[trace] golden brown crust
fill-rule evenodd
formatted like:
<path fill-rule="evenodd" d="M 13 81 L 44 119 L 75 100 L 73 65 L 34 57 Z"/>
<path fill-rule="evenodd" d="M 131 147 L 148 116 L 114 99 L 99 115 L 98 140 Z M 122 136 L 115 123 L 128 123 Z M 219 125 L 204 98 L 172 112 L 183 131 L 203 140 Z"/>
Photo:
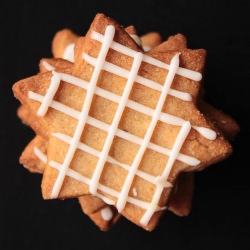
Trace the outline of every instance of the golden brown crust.
<path fill-rule="evenodd" d="M 191 210 L 195 184 L 194 181 L 195 176 L 194 173 L 190 172 L 191 173 L 186 173 L 182 172 L 178 177 L 178 179 L 171 195 L 171 196 L 169 204 L 168 209 L 176 214 L 176 215 L 181 216 L 188 216 Z"/>
<path fill-rule="evenodd" d="M 42 174 L 44 172 L 45 164 L 46 162 L 42 159 L 37 156 L 34 151 L 36 149 L 40 151 L 45 155 L 46 155 L 48 141 L 42 137 L 38 135 L 36 136 L 35 136 L 25 148 L 21 155 L 19 159 L 20 164 L 24 165 L 29 171 L 34 173 L 38 173 Z"/>
<path fill-rule="evenodd" d="M 98 211 L 94 213 L 88 214 L 88 215 L 92 220 L 102 231 L 106 231 L 111 229 L 117 222 L 121 216 L 121 214 L 117 213 L 115 207 L 106 205 L 107 206 Z M 113 213 L 112 219 L 106 220 L 108 219 L 104 219 L 104 215 L 103 214 L 104 212 L 107 213 L 107 210 L 111 212 L 109 213 Z"/>
<path fill-rule="evenodd" d="M 73 65 L 73 63 L 67 60 L 60 58 L 43 58 L 42 60 L 41 58 L 39 65 L 40 73 L 44 73 L 50 71 L 52 71 L 54 69 L 61 70 L 59 69 L 64 69 L 66 70 L 72 67 Z"/>
<path fill-rule="evenodd" d="M 200 160 L 200 164 L 195 167 L 180 161 L 175 161 L 167 180 L 174 185 L 182 171 L 200 171 L 212 164 L 225 159 L 233 152 L 230 144 L 217 127 L 204 116 L 197 107 L 197 101 L 201 88 L 201 83 L 176 74 L 171 86 L 173 90 L 189 93 L 192 97 L 192 101 L 187 102 L 172 96 L 168 95 L 161 111 L 191 122 L 192 127 L 181 149 L 181 153 Z M 143 53 L 142 49 L 118 23 L 102 14 L 97 14 L 86 36 L 78 38 L 75 47 L 75 62 L 72 66 L 60 68 L 59 72 L 69 74 L 89 82 L 95 68 L 82 58 L 83 52 L 90 56 L 97 58 L 100 48 L 100 42 L 91 39 L 92 30 L 104 34 L 107 26 L 111 24 L 116 28 L 114 40 L 122 45 L 139 52 Z M 169 43 L 171 50 L 161 51 L 166 49 L 166 44 L 158 50 L 149 51 L 146 55 L 163 62 L 169 64 L 175 55 L 179 53 L 180 67 L 195 71 L 202 74 L 205 66 L 206 51 L 202 49 L 195 50 L 187 49 L 183 37 L 178 36 L 179 45 L 184 47 L 180 49 L 175 48 Z M 32 91 L 43 96 L 47 93 L 53 73 L 47 72 L 20 81 L 14 84 L 13 89 L 14 95 L 29 111 L 32 116 L 36 116 L 40 103 L 29 98 L 29 92 Z M 66 156 L 69 146 L 55 136 L 49 136 L 47 155 L 48 159 L 42 181 L 42 191 L 44 199 L 50 199 L 52 191 L 58 176 L 58 171 L 47 163 L 51 161 L 62 163 Z M 68 115 L 51 108 L 50 107 L 44 117 L 37 117 L 37 134 L 46 134 L 61 133 L 73 137 L 78 121 Z M 118 129 L 134 135 L 140 138 L 144 138 L 151 118 L 147 115 L 126 107 L 121 118 Z M 58 91 L 55 95 L 54 100 L 80 112 L 86 96 L 86 91 L 61 81 Z M 126 165 L 131 165 L 138 150 L 138 145 L 133 142 L 127 141 L 119 137 L 115 137 L 110 148 L 109 156 Z M 100 184 L 120 192 L 128 174 L 125 169 L 119 168 L 112 163 L 106 162 L 100 177 Z M 77 149 L 70 164 L 70 171 L 74 171 L 86 178 L 91 179 L 98 159 L 87 152 Z M 152 143 L 171 149 L 180 130 L 179 126 L 158 121 L 151 139 Z M 89 111 L 89 116 L 110 125 L 118 104 L 96 95 Z M 140 223 L 145 210 L 141 207 L 128 202 L 120 213 L 125 217 L 146 230 L 151 231 L 156 227 L 164 211 L 160 210 L 154 213 L 147 225 Z M 139 167 L 140 171 L 150 174 L 156 177 L 161 175 L 168 160 L 166 156 L 146 148 L 146 153 L 143 157 Z M 137 102 L 155 110 L 160 94 L 159 92 L 135 82 L 129 97 L 131 101 Z M 66 175 L 64 179 L 57 198 L 85 197 L 90 194 L 88 184 Z M 133 181 L 128 195 L 145 202 L 149 202 L 153 199 L 156 185 L 136 176 Z M 106 132 L 87 123 L 79 141 L 97 150 L 102 151 L 106 136 Z M 111 73 L 103 72 L 98 79 L 97 86 L 118 95 L 122 95 L 123 89 L 126 83 L 125 79 Z M 169 71 L 143 62 L 138 71 L 138 75 L 163 85 Z M 132 63 L 132 58 L 110 49 L 106 57 L 106 61 L 130 71 Z M 158 204 L 161 208 L 172 202 L 172 188 L 164 188 Z M 197 127 L 203 127 L 214 131 L 217 135 L 216 139 L 211 140 L 201 135 Z M 98 190 L 98 194 L 113 201 L 116 207 L 118 201 L 116 197 L 109 194 L 103 190 Z M 188 176 L 184 183 L 191 183 L 187 198 L 188 201 L 192 200 L 193 188 L 193 178 Z M 90 213 L 93 218 L 100 218 L 100 214 L 95 214 L 100 210 Z M 191 207 L 186 210 L 179 211 L 180 214 L 187 214 Z"/>
<path fill-rule="evenodd" d="M 230 116 L 221 110 L 217 109 L 210 104 L 201 99 L 199 99 L 198 104 L 198 106 L 201 111 L 207 118 L 211 120 L 212 123 L 219 128 L 222 134 L 229 140 L 233 141 L 240 131 L 240 127 L 238 123 Z"/>
<path fill-rule="evenodd" d="M 143 46 L 146 51 L 151 50 L 160 44 L 161 44 L 162 40 L 162 39 L 161 35 L 157 32 L 150 32 L 145 34 L 140 37 L 141 39 L 142 46 Z"/>
<path fill-rule="evenodd" d="M 75 34 L 72 30 L 68 29 L 65 29 L 58 31 L 55 35 L 52 41 L 52 51 L 53 57 L 58 58 L 63 58 L 64 53 L 67 46 L 72 43 L 75 43 L 76 41 L 79 37 L 79 35 Z"/>
<path fill-rule="evenodd" d="M 187 42 L 186 37 L 182 34 L 175 34 L 177 35 L 169 36 L 167 40 L 159 44 L 157 45 L 159 46 L 154 46 L 151 50 L 151 52 L 164 52 L 170 50 L 181 50 L 187 48 Z"/>

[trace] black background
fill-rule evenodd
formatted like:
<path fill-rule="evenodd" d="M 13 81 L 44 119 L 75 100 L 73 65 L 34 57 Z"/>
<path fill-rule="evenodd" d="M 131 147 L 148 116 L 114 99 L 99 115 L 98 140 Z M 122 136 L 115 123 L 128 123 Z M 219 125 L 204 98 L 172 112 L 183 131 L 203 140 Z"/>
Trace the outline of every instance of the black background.
<path fill-rule="evenodd" d="M 249 139 L 250 111 L 249 107 L 250 61 L 250 15 L 247 1 L 234 0 L 224 1 L 190 1 L 186 0 L 164 1 L 147 0 L 141 1 L 118 1 L 91 0 L 87 1 L 15 1 L 7 1 L 0 4 L 0 138 L 0 161 L 0 249 L 98 249 L 102 248 L 107 249 L 222 249 L 250 249 L 250 222 Z M 233 117 L 241 127 L 241 131 L 233 143 L 234 153 L 226 160 L 196 174 L 196 186 L 192 210 L 189 216 L 182 218 L 167 212 L 154 232 L 147 232 L 123 218 L 109 231 L 103 232 L 83 213 L 76 199 L 68 200 L 43 200 L 41 194 L 41 176 L 29 172 L 19 164 L 18 159 L 23 149 L 34 136 L 32 131 L 21 123 L 15 114 L 19 103 L 13 96 L 12 86 L 16 81 L 37 74 L 39 59 L 51 56 L 51 42 L 55 33 L 64 28 L 69 28 L 79 35 L 85 35 L 94 17 L 99 11 L 113 18 L 126 27 L 132 24 L 137 28 L 139 35 L 154 30 L 160 32 L 164 39 L 177 33 L 182 33 L 187 37 L 189 49 L 203 48 L 208 51 L 206 75 L 204 76 L 206 92 L 205 99 L 210 103 Z"/>

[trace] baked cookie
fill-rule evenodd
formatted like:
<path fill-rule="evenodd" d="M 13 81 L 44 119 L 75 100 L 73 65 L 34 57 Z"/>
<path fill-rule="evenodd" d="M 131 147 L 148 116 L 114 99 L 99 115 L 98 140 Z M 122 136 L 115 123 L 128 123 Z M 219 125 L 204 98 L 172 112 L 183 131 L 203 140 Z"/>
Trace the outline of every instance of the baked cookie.
<path fill-rule="evenodd" d="M 119 219 L 120 215 L 114 207 L 106 204 L 104 201 L 97 197 L 90 195 L 86 195 L 78 198 L 81 207 L 84 213 L 89 216 L 92 220 L 100 229 L 105 231 L 110 229 L 116 222 Z M 20 163 L 30 171 L 30 172 L 43 174 L 47 160 L 47 145 L 48 141 L 42 137 L 38 135 L 36 135 L 25 148 L 20 157 Z"/>
<path fill-rule="evenodd" d="M 69 29 L 62 29 L 56 33 L 52 41 L 52 53 L 55 58 L 62 58 L 72 62 L 74 61 L 74 47 L 75 43 L 79 36 L 71 30 Z"/>
<path fill-rule="evenodd" d="M 170 194 L 179 174 L 184 171 L 199 171 L 212 164 L 228 157 L 232 151 L 231 145 L 216 128 L 205 119 L 196 106 L 196 101 L 200 91 L 201 79 L 205 64 L 206 51 L 202 49 L 196 50 L 186 49 L 175 51 L 144 53 L 140 48 L 118 23 L 102 14 L 98 13 L 84 39 L 78 38 L 75 46 L 76 60 L 71 70 L 52 71 L 22 80 L 14 84 L 13 89 L 14 94 L 39 120 L 38 132 L 43 134 L 45 130 L 49 132 L 48 159 L 43 177 L 42 190 L 45 199 L 78 197 L 87 194 L 95 195 L 114 205 L 124 216 L 136 224 L 149 231 L 154 229 L 170 200 Z"/>
<path fill-rule="evenodd" d="M 193 173 L 183 173 L 176 184 L 168 209 L 168 210 L 173 212 L 177 215 L 182 216 L 188 215 L 191 209 L 194 186 L 194 177 Z M 87 213 L 92 219 L 96 219 L 98 221 L 93 221 L 103 230 L 108 230 L 112 226 L 114 221 L 117 221 L 117 217 L 115 215 L 113 219 L 108 221 L 103 219 L 103 211 L 109 211 L 109 214 L 116 215 L 117 211 L 113 207 L 109 209 L 109 205 L 105 205 L 99 198 L 95 197 L 96 200 L 100 200 L 102 205 L 98 207 L 93 208 L 93 204 L 98 204 L 96 203 L 87 202 L 89 196 L 84 196 L 84 199 L 79 198 L 79 200 L 84 212 L 89 211 L 88 206 L 91 206 L 95 214 L 93 217 L 91 213 Z M 207 118 L 207 113 L 209 113 L 209 119 L 211 119 L 216 123 L 221 123 L 223 120 L 223 125 L 227 125 L 223 133 L 227 138 L 227 139 L 231 140 L 235 137 L 239 130 L 238 124 L 229 116 L 225 114 L 221 111 L 218 111 L 210 105 L 204 102 L 200 106 L 206 110 L 209 106 L 209 112 L 204 112 Z M 39 142 L 36 137 L 27 147 L 24 151 L 20 159 L 20 163 L 25 165 L 29 164 L 30 171 L 38 172 L 42 173 L 44 169 L 41 171 L 41 163 L 37 157 L 33 152 L 37 154 L 39 148 L 43 149 L 45 147 L 41 147 L 43 143 Z M 40 68 L 43 73 L 47 69 L 44 69 L 44 65 L 49 69 L 58 67 L 59 63 L 57 63 L 57 60 L 47 59 L 42 59 L 40 64 Z M 32 117 L 24 112 L 25 118 L 20 118 L 26 123 L 28 123 L 27 118 L 29 119 Z M 60 60 L 61 62 L 61 67 L 65 67 L 67 64 Z M 48 68 L 47 65 L 51 65 Z M 45 157 L 41 157 L 41 161 L 42 159 Z M 82 200 L 84 201 L 82 205 Z"/>
<path fill-rule="evenodd" d="M 156 47 L 157 46 L 162 43 L 162 39 L 161 35 L 157 32 L 153 31 L 155 32 L 149 32 L 140 36 L 141 44 L 144 51 L 149 51 Z M 169 47 L 169 43 L 168 41 L 168 45 Z"/>
<path fill-rule="evenodd" d="M 136 30 L 134 26 L 129 26 L 124 29 L 137 43 L 138 45 L 142 47 L 144 51 L 159 52 L 164 52 L 170 50 L 179 50 L 187 48 L 187 41 L 186 37 L 182 34 L 178 34 L 170 36 L 166 40 L 162 42 L 162 36 L 157 32 L 149 32 L 139 37 Z M 198 107 L 205 116 L 208 117 L 218 126 L 228 139 L 234 139 L 239 132 L 240 128 L 236 121 L 231 117 L 222 111 L 217 109 L 203 100 L 203 98 L 199 98 L 198 103 Z M 80 36 L 75 33 L 69 29 L 64 29 L 57 32 L 54 37 L 52 41 L 52 53 L 55 58 L 62 58 L 67 60 L 70 58 L 69 62 L 74 62 L 74 46 L 76 41 Z M 52 69 L 46 66 L 46 62 L 53 65 L 55 68 L 62 67 L 66 68 L 71 66 L 70 63 L 67 66 L 67 61 L 62 63 L 59 59 L 56 61 L 50 63 L 49 59 L 41 60 L 41 64 L 45 64 L 42 66 L 40 65 L 40 72 L 44 72 Z"/>
<path fill-rule="evenodd" d="M 45 59 L 41 59 L 39 67 L 41 73 L 54 70 L 56 68 L 67 68 L 72 66 L 70 62 L 74 62 L 74 44 L 79 36 L 68 29 L 64 29 L 58 32 L 57 32 L 52 42 L 52 52 L 54 57 L 58 58 L 57 60 Z M 90 217 L 101 230 L 108 230 L 120 216 L 115 208 L 104 203 L 100 198 L 86 195 L 78 198 L 84 213 Z M 45 143 L 46 139 L 44 139 L 40 136 L 36 136 L 27 146 L 20 157 L 20 163 L 27 167 L 32 172 L 43 173 L 47 157 L 46 152 L 47 142 Z M 24 107 L 21 106 L 18 110 L 18 115 L 22 121 L 34 128 L 36 127 L 36 121 L 35 116 L 33 122 L 31 119 L 31 115 L 28 114 Z M 154 32 L 152 32 L 143 36 L 143 43 L 149 48 L 158 44 L 159 36 Z M 137 35 L 134 26 L 126 27 L 126 31 L 139 43 L 141 43 L 140 39 Z M 65 60 L 67 61 L 59 59 L 59 58 L 67 59 Z M 92 202 L 94 198 L 96 202 Z"/>
<path fill-rule="evenodd" d="M 56 34 L 52 44 L 53 52 L 54 55 L 60 58 L 64 57 L 65 54 L 63 49 L 62 44 L 65 46 L 64 50 L 67 50 L 68 46 L 72 44 L 72 41 L 76 40 L 77 35 L 70 31 L 66 29 L 61 31 Z M 160 44 L 161 38 L 159 34 L 155 32 L 151 32 L 146 34 L 139 38 L 136 32 L 136 29 L 132 26 L 130 26 L 125 29 L 128 34 L 141 46 L 145 49 L 145 45 L 148 49 Z M 40 72 L 51 71 L 56 68 L 66 68 L 72 66 L 66 61 L 59 59 L 55 60 L 51 59 L 42 59 L 40 63 Z M 183 203 L 178 202 L 178 199 L 174 199 L 174 200 L 171 204 L 175 202 L 175 201 L 182 206 L 179 212 L 178 207 L 173 204 L 173 206 L 170 205 L 169 209 L 171 212 L 171 207 L 173 207 L 176 214 L 180 215 L 184 215 L 182 211 L 186 211 L 185 216 L 188 210 L 191 206 L 191 200 L 185 199 L 186 202 L 181 202 Z M 164 42 L 164 48 L 167 49 L 167 48 L 174 49 L 173 44 L 176 44 L 175 50 L 181 45 L 179 36 L 174 36 L 169 38 L 169 44 L 168 41 Z M 29 156 L 26 152 L 30 153 L 30 150 L 24 150 L 24 151 L 19 161 L 26 166 L 29 161 Z M 191 197 L 191 194 L 186 194 L 186 190 L 188 191 L 192 189 L 185 189 L 179 188 L 184 194 L 178 194 L 179 197 L 185 196 L 186 197 Z M 27 145 L 27 149 L 35 147 L 32 142 L 31 145 Z M 57 50 L 56 44 L 61 44 L 61 46 L 57 46 L 61 49 Z M 34 163 L 32 161 L 31 165 L 33 170 Z M 184 35 L 183 38 L 183 43 L 185 43 Z M 21 117 L 22 120 L 27 120 L 23 118 L 25 117 Z M 81 204 L 81 199 L 79 199 L 79 200 Z M 96 210 L 100 210 L 97 207 Z M 82 209 L 86 211 L 88 209 Z M 105 223 L 101 223 L 102 226 Z M 191 183 L 188 184 L 191 186 Z M 30 118 L 30 114 L 28 117 Z M 31 158 L 35 156 L 33 155 Z M 173 41 L 176 40 L 176 42 Z M 19 111 L 20 114 L 20 108 Z M 87 201 L 87 195 L 86 198 Z"/>
<path fill-rule="evenodd" d="M 95 200 L 99 200 L 99 202 L 92 202 L 92 198 L 89 199 L 87 195 L 83 197 L 79 197 L 79 201 L 83 210 L 95 223 L 100 229 L 104 230 L 108 230 L 113 224 L 118 219 L 119 215 L 116 209 L 112 206 L 107 205 L 99 198 L 95 197 Z M 20 163 L 28 168 L 32 172 L 43 173 L 47 159 L 47 140 L 42 137 L 37 135 L 26 147 L 22 154 L 20 158 Z M 190 209 L 192 201 L 193 200 L 189 199 L 193 194 L 188 193 L 193 189 L 189 188 L 194 184 L 189 182 L 189 187 L 185 188 L 187 182 L 184 180 L 177 185 L 183 188 L 178 188 L 178 192 L 174 196 L 176 197 L 170 202 L 169 211 L 173 211 L 176 215 L 187 215 Z M 18 115 L 23 122 L 27 125 L 34 127 L 32 123 L 36 124 L 38 120 L 32 119 L 32 115 L 28 114 L 27 110 L 22 105 L 18 110 Z M 47 68 L 50 69 L 58 67 L 57 59 L 42 59 L 40 64 L 40 68 L 43 73 Z M 62 64 L 61 67 L 64 68 L 64 61 L 60 60 Z M 107 213 L 109 215 L 107 218 Z M 173 204 L 177 203 L 178 205 Z"/>
<path fill-rule="evenodd" d="M 197 102 L 197 106 L 198 108 L 205 116 L 211 122 L 215 124 L 220 131 L 229 140 L 234 140 L 234 139 L 239 132 L 240 131 L 240 127 L 238 123 L 230 116 L 229 115 L 224 113 L 223 111 L 216 108 L 210 104 L 205 101 L 203 97 L 205 92 L 204 86 L 203 86 L 200 92 L 200 94 Z M 170 50 L 178 50 L 187 48 L 187 41 L 186 37 L 182 34 L 178 34 L 171 36 L 165 41 L 152 48 L 151 47 L 151 51 L 156 52 L 164 52 Z"/>
<path fill-rule="evenodd" d="M 210 104 L 206 102 L 201 98 L 199 98 L 198 103 L 198 107 L 205 116 L 213 123 L 214 123 L 228 140 L 234 140 L 237 135 L 240 131 L 240 127 L 239 125 L 232 117 L 221 110 L 217 109 L 213 106 Z"/>
<path fill-rule="evenodd" d="M 74 62 L 74 56 L 75 58 L 74 51 L 75 43 L 80 36 L 69 29 L 62 29 L 56 33 L 52 41 L 52 54 L 54 58 L 60 58 L 65 59 L 71 62 Z M 135 27 L 131 25 L 131 26 L 126 27 L 125 30 L 134 40 L 138 45 L 139 46 L 141 46 L 144 51 L 148 51 L 160 44 L 161 44 L 162 40 L 161 35 L 157 32 L 149 32 L 139 37 L 137 31 Z M 170 41 L 166 43 L 166 50 L 168 46 L 171 50 L 171 48 L 175 42 L 175 48 L 177 47 L 177 43 L 179 43 L 174 37 L 173 41 L 170 37 Z M 80 37 L 83 39 L 83 36 Z"/>
<path fill-rule="evenodd" d="M 136 30 L 134 26 L 130 26 L 125 29 L 127 33 L 131 35 L 137 43 L 139 45 L 146 51 L 154 51 L 163 52 L 169 50 L 175 50 L 187 48 L 187 41 L 186 37 L 182 34 L 177 34 L 169 37 L 166 41 L 162 42 L 162 38 L 158 32 L 150 32 L 143 35 L 139 38 L 138 37 Z M 205 116 L 206 118 L 215 123 L 227 139 L 232 140 L 234 139 L 240 130 L 240 128 L 236 121 L 231 117 L 222 111 L 215 108 L 211 105 L 206 102 L 201 98 L 199 98 L 198 103 L 198 107 Z M 183 173 L 181 179 L 184 180 L 179 182 L 182 183 L 177 185 L 181 187 L 177 190 L 187 190 L 187 191 L 183 193 L 180 191 L 178 193 L 173 199 L 168 208 L 171 212 L 171 210 L 176 214 L 181 216 L 188 215 L 191 209 L 192 199 L 192 194 L 194 187 L 194 178 L 192 173 Z M 63 54 L 57 56 L 62 58 Z M 187 175 L 186 180 L 185 179 L 185 175 Z M 182 197 L 186 197 L 185 199 Z"/>

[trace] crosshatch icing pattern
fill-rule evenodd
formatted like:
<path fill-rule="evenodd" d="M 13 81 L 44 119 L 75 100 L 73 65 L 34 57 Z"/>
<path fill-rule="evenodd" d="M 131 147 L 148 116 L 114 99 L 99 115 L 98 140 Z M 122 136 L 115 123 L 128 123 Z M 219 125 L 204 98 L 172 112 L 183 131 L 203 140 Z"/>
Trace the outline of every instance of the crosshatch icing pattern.
<path fill-rule="evenodd" d="M 187 47 L 186 37 L 181 34 L 170 36 L 164 41 L 156 31 L 140 36 L 134 26 L 124 27 L 111 18 L 100 13 L 95 16 L 86 35 L 78 35 L 67 29 L 57 32 L 52 42 L 52 58 L 41 58 L 39 65 L 39 74 L 20 80 L 13 85 L 13 94 L 21 103 L 17 113 L 23 124 L 28 125 L 36 134 L 20 155 L 19 161 L 28 171 L 42 174 L 41 189 L 43 199 L 78 199 L 82 211 L 102 230 L 107 230 L 115 224 L 120 217 L 124 217 L 145 230 L 152 231 L 158 224 L 162 216 L 167 210 L 181 217 L 190 214 L 194 188 L 194 172 L 201 171 L 213 164 L 226 159 L 232 152 L 230 141 L 239 129 L 234 120 L 204 101 L 204 74 L 207 51 L 203 48 L 191 49 Z M 227 126 L 223 123 L 224 119 L 228 121 Z"/>
<path fill-rule="evenodd" d="M 63 182 L 66 175 L 88 184 L 89 188 L 91 194 L 98 195 L 98 189 L 117 198 L 117 207 L 119 212 L 123 210 L 127 202 L 137 205 L 145 209 L 145 212 L 140 222 L 146 225 L 154 212 L 164 208 L 157 207 L 163 188 L 173 186 L 167 180 L 172 167 L 176 160 L 182 161 L 193 166 L 199 164 L 199 159 L 194 158 L 180 153 L 180 150 L 192 126 L 189 122 L 177 117 L 162 113 L 161 111 L 168 94 L 172 95 L 185 101 L 191 101 L 191 96 L 187 93 L 171 90 L 171 84 L 175 75 L 178 74 L 196 80 L 202 79 L 200 73 L 184 69 L 179 67 L 179 53 L 174 56 L 169 65 L 145 55 L 140 52 L 136 52 L 124 46 L 113 41 L 115 29 L 112 25 L 107 26 L 104 36 L 94 31 L 92 34 L 92 38 L 102 43 L 98 58 L 93 58 L 83 52 L 83 59 L 95 67 L 90 82 L 85 81 L 70 75 L 53 71 L 53 76 L 51 80 L 50 86 L 45 96 L 41 96 L 33 92 L 28 93 L 30 98 L 42 102 L 37 114 L 41 117 L 45 115 L 49 107 L 51 107 L 76 118 L 78 122 L 74 135 L 72 138 L 65 134 L 55 133 L 52 135 L 69 144 L 69 148 L 63 163 L 62 164 L 52 161 L 48 162 L 50 166 L 59 170 L 58 177 L 52 191 L 51 198 L 56 198 L 60 191 Z M 118 129 L 118 125 L 125 107 L 130 108 L 151 116 L 151 121 L 144 138 L 139 138 L 133 135 Z M 72 109 L 54 101 L 53 98 L 61 81 L 64 81 L 87 90 L 87 92 L 81 112 Z M 95 94 L 110 99 L 118 104 L 117 109 L 111 124 L 103 124 L 102 122 L 88 116 L 88 112 L 91 106 L 92 100 Z M 139 145 L 139 149 L 133 161 L 132 165 L 128 166 L 109 156 L 109 151 L 115 136 L 123 138 Z M 163 148 L 150 142 L 150 139 L 159 120 L 181 127 L 172 149 Z M 154 150 L 160 153 L 166 154 L 169 158 L 165 168 L 161 176 L 153 176 L 138 169 L 143 156 L 147 148 Z M 100 184 L 99 180 L 106 162 L 114 164 L 127 170 L 128 172 L 124 183 L 122 189 L 118 192 Z M 91 180 L 68 168 L 77 148 L 99 158 Z M 128 99 L 134 82 L 142 84 L 150 88 L 154 88 L 160 91 L 162 91 L 155 110 L 144 106 Z M 119 96 L 96 86 L 101 69 L 127 78 L 127 82 L 123 94 Z M 80 138 L 84 129 L 86 123 L 104 130 L 108 133 L 102 151 L 100 152 L 80 142 Z M 156 188 L 151 202 L 145 202 L 129 196 L 129 192 L 133 181 L 136 175 L 154 184 Z M 161 67 L 168 69 L 168 73 L 165 82 L 163 86 L 150 80 L 137 75 L 140 66 L 142 61 Z M 133 57 L 133 62 L 130 72 L 124 69 L 105 61 L 106 56 L 110 48 L 124 54 Z M 194 127 L 204 136 L 212 139 L 216 136 L 214 132 L 205 128 Z M 112 204 L 111 199 L 108 203 Z"/>
<path fill-rule="evenodd" d="M 50 85 L 45 96 L 30 91 L 28 97 L 41 103 L 37 115 L 44 116 L 49 108 L 55 109 L 77 119 L 78 121 L 73 138 L 66 134 L 56 133 L 52 135 L 70 145 L 63 163 L 59 163 L 51 160 L 48 165 L 58 170 L 58 175 L 51 194 L 51 198 L 57 198 L 64 180 L 65 176 L 69 176 L 88 185 L 90 193 L 98 196 L 104 199 L 108 204 L 114 204 L 113 200 L 106 197 L 99 193 L 99 190 L 112 196 L 117 198 L 116 206 L 119 212 L 123 210 L 127 202 L 129 202 L 146 210 L 140 221 L 141 224 L 146 225 L 154 212 L 161 209 L 165 209 L 165 207 L 158 207 L 158 203 L 164 188 L 171 188 L 172 184 L 168 180 L 169 174 L 175 161 L 181 161 L 195 167 L 200 163 L 199 159 L 180 153 L 181 148 L 191 128 L 195 129 L 205 137 L 212 140 L 216 138 L 216 133 L 208 128 L 193 126 L 190 122 L 178 117 L 166 113 L 162 113 L 162 108 L 168 94 L 187 102 L 192 100 L 190 94 L 171 89 L 171 84 L 176 74 L 198 81 L 202 78 L 200 73 L 179 67 L 179 52 L 174 56 L 169 65 L 150 57 L 140 52 L 134 51 L 114 41 L 115 30 L 114 26 L 108 25 L 104 35 L 93 31 L 91 38 L 101 43 L 101 48 L 97 58 L 93 58 L 87 54 L 83 53 L 82 58 L 94 67 L 91 79 L 89 82 L 68 74 L 52 71 L 53 75 Z M 133 109 L 146 115 L 150 116 L 151 120 L 143 139 L 137 136 L 121 130 L 118 127 L 122 115 L 125 108 Z M 61 82 L 63 81 L 86 90 L 86 94 L 83 106 L 80 112 L 74 109 L 56 101 L 53 98 Z M 89 113 L 94 95 L 97 95 L 117 103 L 117 108 L 111 124 L 107 124 L 94 118 L 89 116 Z M 130 142 L 138 144 L 138 151 L 131 165 L 128 165 L 118 161 L 109 155 L 109 151 L 112 145 L 114 137 L 119 137 Z M 181 127 L 172 147 L 173 148 L 167 148 L 154 144 L 150 140 L 158 121 Z M 77 148 L 99 158 L 91 179 L 84 176 L 69 167 L 72 159 Z M 123 168 L 128 172 L 120 192 L 103 185 L 99 182 L 104 167 L 107 162 Z M 142 171 L 138 168 L 145 152 L 148 148 L 157 152 L 168 156 L 164 170 L 161 175 L 157 176 Z M 128 99 L 135 81 L 138 83 L 161 92 L 158 102 L 154 109 Z M 122 96 L 110 92 L 97 86 L 100 73 L 103 70 L 127 78 L 126 83 Z M 79 141 L 84 130 L 85 123 L 108 132 L 102 150 L 99 151 Z M 129 194 L 135 175 L 155 185 L 154 193 L 150 202 L 146 202 L 130 196 Z M 145 62 L 168 70 L 164 85 L 145 78 L 137 74 L 142 62 Z M 133 63 L 131 69 L 127 70 L 106 61 L 105 60 L 110 48 L 133 58 Z"/>

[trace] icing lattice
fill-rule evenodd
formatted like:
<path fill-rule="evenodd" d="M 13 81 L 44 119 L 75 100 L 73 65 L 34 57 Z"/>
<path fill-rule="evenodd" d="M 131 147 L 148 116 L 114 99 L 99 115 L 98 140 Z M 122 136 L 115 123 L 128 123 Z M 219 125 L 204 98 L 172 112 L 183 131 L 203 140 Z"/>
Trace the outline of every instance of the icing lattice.
<path fill-rule="evenodd" d="M 165 208 L 157 206 L 164 188 L 173 186 L 167 179 L 176 160 L 183 162 L 191 166 L 195 166 L 200 163 L 199 159 L 181 153 L 180 150 L 188 135 L 191 129 L 194 129 L 208 139 L 215 139 L 216 133 L 208 128 L 193 126 L 190 122 L 178 117 L 162 112 L 163 106 L 168 95 L 178 98 L 186 102 L 192 101 L 191 94 L 171 89 L 171 85 L 176 74 L 197 81 L 201 80 L 201 73 L 179 67 L 179 53 L 176 53 L 169 64 L 163 62 L 142 53 L 133 50 L 125 46 L 114 41 L 115 27 L 111 25 L 108 25 L 104 35 L 92 30 L 91 39 L 101 43 L 101 48 L 97 58 L 92 57 L 84 52 L 82 56 L 84 60 L 94 68 L 90 81 L 87 81 L 68 74 L 58 72 L 51 68 L 53 76 L 52 76 L 49 88 L 44 96 L 30 91 L 28 97 L 41 103 L 37 113 L 40 117 L 46 115 L 48 108 L 52 108 L 57 110 L 77 119 L 77 125 L 73 137 L 66 134 L 53 132 L 53 136 L 63 141 L 69 145 L 68 151 L 62 164 L 52 160 L 48 164 L 59 171 L 59 172 L 51 194 L 51 198 L 55 198 L 59 195 L 65 176 L 69 176 L 88 185 L 90 193 L 102 198 L 107 204 L 115 204 L 119 212 L 123 210 L 127 202 L 142 208 L 146 211 L 139 222 L 146 226 L 154 212 Z M 119 129 L 118 126 L 125 108 L 132 109 L 150 117 L 151 120 L 143 139 L 126 131 Z M 86 95 L 81 112 L 61 103 L 53 100 L 61 82 L 63 81 L 86 90 Z M 106 98 L 118 105 L 111 124 L 107 124 L 89 115 L 94 95 L 100 96 Z M 139 149 L 131 165 L 128 165 L 110 156 L 109 152 L 115 137 L 121 138 L 138 145 Z M 167 149 L 150 141 L 158 121 L 172 125 L 179 126 L 180 130 L 171 149 Z M 147 149 L 155 151 L 168 157 L 163 173 L 159 176 L 155 176 L 138 169 L 141 161 Z M 107 162 L 120 167 L 128 172 L 120 192 L 100 183 L 100 179 L 104 166 Z M 91 179 L 77 172 L 69 167 L 76 150 L 81 150 L 98 158 L 97 164 Z M 160 95 L 158 102 L 154 110 L 153 109 L 128 98 L 135 82 L 149 88 L 159 91 Z M 126 84 L 121 96 L 97 86 L 97 84 L 101 71 L 106 71 L 120 76 L 126 79 Z M 129 196 L 129 192 L 131 188 L 135 175 L 155 185 L 155 190 L 151 202 L 146 202 Z M 80 141 L 83 132 L 86 124 L 89 124 L 108 133 L 101 151 L 99 151 Z M 154 81 L 138 75 L 138 72 L 142 62 L 161 68 L 168 70 L 165 81 L 163 85 Z M 110 49 L 133 58 L 133 62 L 130 71 L 105 60 Z M 116 198 L 116 203 L 111 199 L 106 197 L 103 193 Z"/>

